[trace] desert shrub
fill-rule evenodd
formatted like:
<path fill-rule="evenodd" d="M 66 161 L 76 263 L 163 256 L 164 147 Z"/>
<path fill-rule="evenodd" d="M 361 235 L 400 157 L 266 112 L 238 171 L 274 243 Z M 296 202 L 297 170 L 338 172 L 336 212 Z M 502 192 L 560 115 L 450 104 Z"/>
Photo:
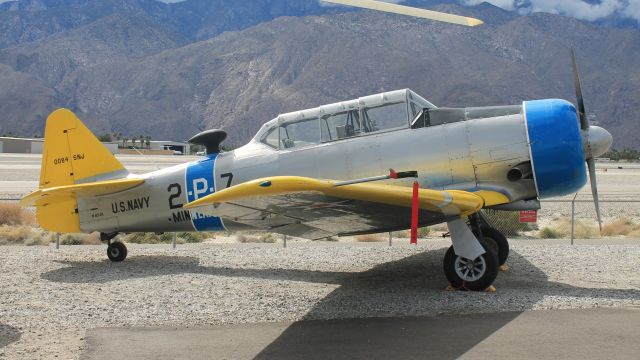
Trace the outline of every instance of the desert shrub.
<path fill-rule="evenodd" d="M 539 232 L 539 237 L 546 238 L 571 238 L 571 220 L 568 218 L 561 218 L 548 227 Z M 595 238 L 599 237 L 599 231 L 597 227 L 588 224 L 584 221 L 576 218 L 574 225 L 574 238 L 581 239 Z M 547 235 L 549 237 L 541 236 L 543 235 Z"/>
<path fill-rule="evenodd" d="M 411 236 L 411 230 L 409 229 L 407 230 L 397 231 L 392 233 L 393 238 L 410 238 Z M 427 238 L 432 231 L 432 227 L 424 227 L 418 228 L 418 237 L 421 238 Z M 448 231 L 445 223 L 444 231 Z"/>
<path fill-rule="evenodd" d="M 24 245 L 29 246 L 44 246 L 48 245 L 48 243 L 47 239 L 40 234 L 36 233 L 35 235 L 31 237 L 24 240 Z"/>
<path fill-rule="evenodd" d="M 274 243 L 276 242 L 276 238 L 274 237 L 272 233 L 264 233 L 259 236 L 260 241 L 264 243 Z"/>
<path fill-rule="evenodd" d="M 420 227 L 422 228 L 418 228 L 418 237 L 420 238 L 424 238 L 428 237 L 429 233 L 430 233 L 430 229 L 427 227 Z"/>
<path fill-rule="evenodd" d="M 359 235 L 355 236 L 355 240 L 359 242 L 380 242 L 385 241 L 385 238 L 380 234 L 365 234 L 363 235 Z"/>
<path fill-rule="evenodd" d="M 32 245 L 42 244 L 46 244 L 46 240 L 42 238 L 42 234 L 37 230 L 29 226 L 16 226 L 2 225 L 0 228 L 0 245 L 19 245 L 28 243 Z"/>
<path fill-rule="evenodd" d="M 33 225 L 35 222 L 35 217 L 33 213 L 22 208 L 19 204 L 9 203 L 0 203 L 0 225 Z"/>
<path fill-rule="evenodd" d="M 240 243 L 275 243 L 276 240 L 272 233 L 263 233 L 258 235 L 248 234 L 235 234 L 235 240 Z"/>
<path fill-rule="evenodd" d="M 627 237 L 640 238 L 640 229 L 636 230 L 631 231 L 628 235 L 627 233 Z"/>
<path fill-rule="evenodd" d="M 546 239 L 555 239 L 560 238 L 562 237 L 560 233 L 556 230 L 553 229 L 549 227 L 545 227 L 539 231 L 538 236 L 538 237 Z"/>
<path fill-rule="evenodd" d="M 489 224 L 506 236 L 517 236 L 521 232 L 531 230 L 531 226 L 527 223 L 520 223 L 519 211 L 510 211 L 488 210 L 482 210 L 482 214 Z"/>
<path fill-rule="evenodd" d="M 210 236 L 206 233 L 196 232 L 183 232 L 177 234 L 177 237 L 182 239 L 187 243 L 199 243 L 203 241 L 209 237 Z"/>
<path fill-rule="evenodd" d="M 84 240 L 85 234 L 65 234 L 60 237 L 60 244 L 63 245 L 82 245 Z"/>
<path fill-rule="evenodd" d="M 618 236 L 622 235 L 623 236 L 628 235 L 633 231 L 638 229 L 638 227 L 634 222 L 629 219 L 625 218 L 619 218 L 604 225 L 602 229 L 602 236 Z"/>
<path fill-rule="evenodd" d="M 240 243 L 244 243 L 248 242 L 246 236 L 242 234 L 235 234 L 234 237 L 236 242 Z"/>

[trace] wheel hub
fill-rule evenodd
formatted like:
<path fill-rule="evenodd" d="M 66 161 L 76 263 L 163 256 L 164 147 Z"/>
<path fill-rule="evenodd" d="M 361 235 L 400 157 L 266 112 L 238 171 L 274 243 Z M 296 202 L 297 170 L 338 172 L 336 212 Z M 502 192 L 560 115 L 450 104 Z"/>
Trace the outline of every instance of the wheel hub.
<path fill-rule="evenodd" d="M 473 260 L 458 256 L 455 261 L 455 271 L 458 276 L 464 281 L 471 282 L 478 280 L 483 276 L 487 268 L 486 262 L 483 256 L 481 256 Z"/>
<path fill-rule="evenodd" d="M 120 253 L 119 249 L 116 247 L 111 247 L 109 250 L 111 255 L 114 257 L 118 257 L 118 256 Z"/>

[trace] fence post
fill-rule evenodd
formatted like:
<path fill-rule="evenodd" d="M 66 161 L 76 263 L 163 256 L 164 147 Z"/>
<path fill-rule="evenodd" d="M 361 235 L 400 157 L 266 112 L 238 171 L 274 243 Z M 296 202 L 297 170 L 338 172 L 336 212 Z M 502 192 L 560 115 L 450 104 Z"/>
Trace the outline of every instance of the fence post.
<path fill-rule="evenodd" d="M 389 232 L 389 245 L 391 248 L 392 244 L 392 232 Z"/>
<path fill-rule="evenodd" d="M 286 248 L 287 246 L 287 235 L 283 235 L 283 248 Z"/>
<path fill-rule="evenodd" d="M 574 245 L 574 238 L 575 218 L 575 203 L 578 193 L 576 193 L 573 198 L 571 204 L 572 204 L 571 221 L 571 245 Z"/>
<path fill-rule="evenodd" d="M 173 233 L 172 248 L 175 250 L 176 249 L 177 235 L 175 232 Z"/>
<path fill-rule="evenodd" d="M 60 233 L 56 233 L 56 248 L 58 251 L 60 244 Z"/>

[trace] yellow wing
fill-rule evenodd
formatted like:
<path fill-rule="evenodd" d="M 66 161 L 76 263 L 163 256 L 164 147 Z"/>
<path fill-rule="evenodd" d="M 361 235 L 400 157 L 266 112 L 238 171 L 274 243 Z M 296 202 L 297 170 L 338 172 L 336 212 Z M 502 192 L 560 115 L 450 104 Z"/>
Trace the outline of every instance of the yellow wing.
<path fill-rule="evenodd" d="M 411 207 L 413 193 L 412 188 L 403 186 L 366 183 L 341 186 L 336 186 L 337 181 L 329 180 L 321 180 L 303 177 L 291 176 L 278 176 L 249 181 L 214 193 L 185 205 L 186 209 L 191 209 L 208 205 L 224 203 L 230 203 L 257 197 L 272 197 L 289 194 L 315 192 L 332 197 L 405 207 Z M 468 215 L 478 211 L 484 206 L 509 202 L 508 198 L 504 195 L 496 192 L 486 191 L 475 193 L 457 190 L 449 190 L 441 191 L 429 189 L 419 189 L 419 205 L 420 209 L 447 215 Z"/>

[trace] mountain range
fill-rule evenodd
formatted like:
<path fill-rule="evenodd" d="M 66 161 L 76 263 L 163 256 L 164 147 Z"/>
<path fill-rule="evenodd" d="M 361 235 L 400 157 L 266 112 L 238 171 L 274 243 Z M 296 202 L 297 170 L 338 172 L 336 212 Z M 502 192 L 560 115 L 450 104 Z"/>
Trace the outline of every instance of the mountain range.
<path fill-rule="evenodd" d="M 261 124 L 281 113 L 400 88 L 411 88 L 440 107 L 516 104 L 524 100 L 556 97 L 574 101 L 574 95 L 569 48 L 577 49 L 586 107 L 593 120 L 613 133 L 616 148 L 640 148 L 637 108 L 640 104 L 640 32 L 635 28 L 604 26 L 557 15 L 541 13 L 522 16 L 485 3 L 472 7 L 421 0 L 406 3 L 484 19 L 483 27 L 469 28 L 393 15 L 320 5 L 314 0 L 190 0 L 170 5 L 151 0 L 23 0 L 0 4 L 0 132 L 28 136 L 42 135 L 46 115 L 59 106 L 72 108 L 96 134 L 117 131 L 131 136 L 150 135 L 155 139 L 183 140 L 204 129 L 221 128 L 229 132 L 228 145 L 239 145 L 249 140 Z"/>

